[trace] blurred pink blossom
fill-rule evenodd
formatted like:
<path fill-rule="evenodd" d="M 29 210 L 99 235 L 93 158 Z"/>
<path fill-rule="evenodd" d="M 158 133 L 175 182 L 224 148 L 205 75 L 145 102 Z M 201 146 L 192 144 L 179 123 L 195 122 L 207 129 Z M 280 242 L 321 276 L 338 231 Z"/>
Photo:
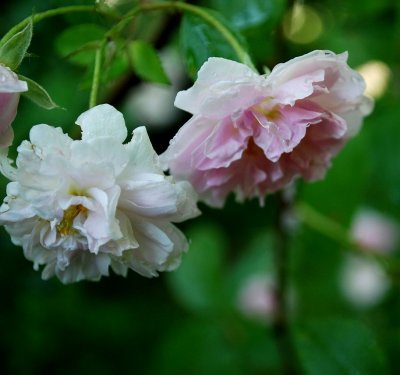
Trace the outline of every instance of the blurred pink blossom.
<path fill-rule="evenodd" d="M 337 55 L 328 51 L 315 51 L 276 66 L 269 75 L 259 75 L 245 65 L 221 58 L 210 58 L 200 69 L 197 80 L 191 88 L 178 94 L 175 101 L 176 106 L 193 114 L 192 118 L 181 128 L 162 157 L 164 165 L 176 178 L 190 181 L 199 194 L 201 199 L 212 206 L 222 207 L 229 192 L 234 192 L 239 202 L 247 198 L 258 197 L 262 205 L 266 194 L 285 187 L 298 176 L 310 181 L 322 178 L 330 164 L 332 157 L 337 154 L 347 140 L 359 130 L 364 116 L 372 111 L 372 101 L 364 96 L 365 83 L 362 77 L 347 65 L 347 53 Z"/>
<path fill-rule="evenodd" d="M 354 305 L 360 308 L 368 308 L 376 305 L 383 299 L 390 287 L 391 283 L 384 270 L 378 262 L 365 258 L 351 255 L 345 258 L 339 277 L 339 284 L 345 298 Z"/>
<path fill-rule="evenodd" d="M 275 288 L 274 282 L 269 278 L 259 275 L 255 275 L 245 280 L 238 293 L 237 305 L 238 309 L 246 316 L 255 320 L 263 322 L 269 322 L 272 318 L 276 305 L 274 292 Z"/>
<path fill-rule="evenodd" d="M 17 75 L 8 68 L 4 66 L 0 65 L 0 147 L 5 148 L 11 145 L 13 138 L 13 132 L 11 126 L 10 126 L 16 115 L 20 94 L 20 93 L 28 90 L 27 83 L 18 79 Z"/>
<path fill-rule="evenodd" d="M 358 211 L 354 218 L 351 229 L 351 237 L 357 244 L 366 250 L 388 252 L 390 252 L 394 250 L 398 244 L 399 240 L 399 224 L 395 222 L 388 217 L 376 211 L 368 209 L 363 209 Z"/>

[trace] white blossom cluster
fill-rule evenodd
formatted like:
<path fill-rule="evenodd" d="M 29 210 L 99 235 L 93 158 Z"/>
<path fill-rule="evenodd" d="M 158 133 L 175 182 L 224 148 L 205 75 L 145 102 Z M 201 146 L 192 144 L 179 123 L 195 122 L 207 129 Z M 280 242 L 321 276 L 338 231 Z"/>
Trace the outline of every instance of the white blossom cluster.
<path fill-rule="evenodd" d="M 26 258 L 34 262 L 35 269 L 44 264 L 42 276 L 46 280 L 55 274 L 64 284 L 84 279 L 97 280 L 109 273 L 109 267 L 117 274 L 125 275 L 131 269 L 146 277 L 156 276 L 160 271 L 171 271 L 179 265 L 181 254 L 189 247 L 185 235 L 172 224 L 197 216 L 199 212 L 196 206 L 196 194 L 188 182 L 175 182 L 172 177 L 165 176 L 144 127 L 135 128 L 131 142 L 123 144 L 128 134 L 122 114 L 110 105 L 104 104 L 93 108 L 79 116 L 76 122 L 82 129 L 82 140 L 73 140 L 60 129 L 45 125 L 37 125 L 31 128 L 29 141 L 24 141 L 19 147 L 14 180 L 7 185 L 7 195 L 0 209 L 0 222 L 10 234 L 14 244 L 22 246 Z"/>

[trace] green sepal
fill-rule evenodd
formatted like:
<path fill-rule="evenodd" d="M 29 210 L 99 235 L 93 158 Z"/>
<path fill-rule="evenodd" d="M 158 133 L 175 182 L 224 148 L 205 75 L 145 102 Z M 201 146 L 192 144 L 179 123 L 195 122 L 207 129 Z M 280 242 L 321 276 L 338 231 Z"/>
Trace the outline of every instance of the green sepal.
<path fill-rule="evenodd" d="M 40 85 L 36 82 L 24 76 L 20 75 L 18 76 L 22 81 L 26 81 L 28 85 L 28 91 L 22 93 L 22 95 L 30 100 L 42 108 L 50 110 L 50 109 L 59 108 L 59 107 L 53 100 L 47 91 Z"/>
<path fill-rule="evenodd" d="M 33 28 L 32 18 L 23 29 L 7 39 L 3 38 L 0 42 L 0 63 L 8 67 L 12 70 L 15 71 L 21 63 L 25 56 L 32 40 Z"/>

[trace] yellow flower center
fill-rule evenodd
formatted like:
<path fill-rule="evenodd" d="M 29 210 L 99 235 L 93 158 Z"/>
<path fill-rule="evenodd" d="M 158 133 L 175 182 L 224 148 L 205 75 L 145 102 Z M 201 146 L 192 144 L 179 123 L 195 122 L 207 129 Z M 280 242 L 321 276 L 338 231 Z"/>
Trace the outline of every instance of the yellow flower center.
<path fill-rule="evenodd" d="M 63 218 L 62 219 L 60 223 L 56 226 L 57 230 L 58 233 L 62 236 L 70 235 L 76 233 L 77 231 L 73 227 L 73 222 L 76 217 L 81 213 L 85 213 L 87 212 L 87 208 L 80 204 L 76 205 L 73 205 L 67 208 L 64 212 Z"/>
<path fill-rule="evenodd" d="M 253 106 L 253 110 L 261 114 L 267 119 L 271 121 L 278 119 L 280 116 L 279 106 L 278 104 L 272 105 L 274 106 L 268 105 L 272 98 L 268 97 L 261 102 Z"/>

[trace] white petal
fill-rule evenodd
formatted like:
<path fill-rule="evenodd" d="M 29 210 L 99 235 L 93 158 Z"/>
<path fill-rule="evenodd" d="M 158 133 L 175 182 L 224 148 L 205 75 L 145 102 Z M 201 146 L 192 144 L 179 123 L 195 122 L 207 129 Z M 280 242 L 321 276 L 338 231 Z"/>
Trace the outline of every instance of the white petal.
<path fill-rule="evenodd" d="M 82 128 L 82 140 L 84 141 L 99 137 L 108 137 L 113 138 L 121 143 L 127 138 L 127 131 L 122 113 L 120 112 L 110 105 L 106 104 L 102 104 L 92 108 L 80 115 L 76 121 L 76 124 Z"/>
<path fill-rule="evenodd" d="M 124 146 L 118 140 L 107 138 L 96 138 L 86 142 L 74 142 L 71 148 L 71 159 L 77 169 L 86 163 L 100 167 L 110 166 L 114 172 L 114 176 L 118 176 L 125 167 L 128 162 L 128 154 Z"/>
<path fill-rule="evenodd" d="M 186 220 L 200 215 L 201 213 L 197 206 L 197 202 L 198 196 L 194 189 L 190 183 L 186 181 L 180 181 L 175 183 L 175 187 L 177 190 L 177 209 L 178 207 L 177 213 L 174 217 L 170 218 L 171 221 L 176 222 L 181 222 Z"/>
<path fill-rule="evenodd" d="M 181 261 L 181 257 L 182 253 L 187 251 L 189 246 L 186 238 L 182 232 L 175 226 L 169 223 L 164 223 L 159 226 L 167 235 L 172 242 L 174 246 L 167 259 L 159 269 L 159 271 L 172 271 L 176 269 L 180 265 Z"/>
<path fill-rule="evenodd" d="M 30 147 L 35 155 L 41 159 L 46 155 L 53 153 L 57 155 L 68 156 L 69 154 L 69 148 L 73 140 L 66 134 L 64 134 L 62 128 L 57 128 L 44 124 L 40 124 L 32 127 L 30 131 L 30 137 L 31 145 Z M 22 144 L 18 149 L 19 153 L 20 152 Z"/>
<path fill-rule="evenodd" d="M 335 65 L 339 62 L 345 64 L 347 60 L 347 52 L 337 55 L 330 51 L 316 50 L 309 53 L 294 58 L 284 63 L 277 64 L 273 69 L 271 73 L 267 78 L 268 82 L 274 85 L 279 85 L 294 78 L 298 77 L 304 74 L 307 74 L 314 71 L 317 69 L 325 68 L 332 64 Z"/>
<path fill-rule="evenodd" d="M 1 148 L 0 146 L 0 172 L 7 178 L 12 181 L 16 179 L 17 171 L 11 164 L 11 162 L 9 158 L 8 157 L 8 148 Z M 10 132 L 13 133 L 11 128 L 9 128 Z"/>
<path fill-rule="evenodd" d="M 17 75 L 8 68 L 2 65 L 0 65 L 0 92 L 3 93 L 10 93 L 23 92 L 28 91 L 28 86 L 26 82 L 24 81 L 19 80 Z"/>
<path fill-rule="evenodd" d="M 119 224 L 119 228 L 122 234 L 119 240 L 111 241 L 102 247 L 99 251 L 110 253 L 119 257 L 122 256 L 124 251 L 138 248 L 139 244 L 136 239 L 133 232 L 132 224 L 127 215 L 126 215 L 119 209 L 116 214 L 117 219 Z M 118 259 L 117 257 L 113 257 L 114 260 Z"/>
<path fill-rule="evenodd" d="M 111 262 L 110 257 L 106 254 L 99 254 L 95 255 L 88 252 L 87 251 L 77 250 L 70 255 L 68 266 L 63 270 L 58 264 L 55 269 L 55 273 L 62 283 L 67 284 L 83 280 L 98 281 L 102 275 L 108 276 L 108 268 Z M 41 277 L 45 277 L 44 273 Z"/>
<path fill-rule="evenodd" d="M 213 57 L 207 60 L 198 72 L 198 78 L 192 87 L 187 90 L 178 93 L 175 102 L 175 106 L 193 114 L 197 114 L 202 113 L 208 116 L 221 118 L 232 112 L 232 107 L 236 110 L 247 108 L 252 105 L 263 96 L 265 79 L 243 64 L 226 59 Z"/>
<path fill-rule="evenodd" d="M 161 181 L 154 182 L 148 181 L 132 181 L 129 190 L 125 189 L 121 195 L 119 206 L 120 207 L 134 215 L 138 215 L 144 217 L 152 217 L 162 219 L 168 218 L 172 215 L 176 214 L 177 210 L 177 192 L 174 185 L 164 179 Z"/>
<path fill-rule="evenodd" d="M 139 244 L 139 248 L 134 250 L 130 254 L 129 267 L 147 277 L 156 276 L 157 272 L 167 260 L 174 249 L 174 244 L 165 232 L 163 227 L 155 223 L 148 221 L 133 221 L 133 227 Z"/>
<path fill-rule="evenodd" d="M 124 178 L 131 179 L 133 174 L 142 173 L 142 172 L 149 173 L 163 174 L 162 168 L 161 168 L 158 156 L 154 150 L 149 138 L 145 127 L 142 126 L 134 129 L 132 139 L 129 143 L 125 145 L 129 155 L 129 164 L 124 172 Z"/>
<path fill-rule="evenodd" d="M 353 110 L 350 110 L 344 113 L 338 114 L 346 121 L 348 128 L 347 132 L 346 137 L 351 137 L 356 135 L 359 131 L 362 125 L 364 117 L 368 115 L 372 112 L 374 105 L 373 100 L 368 97 L 363 96 L 357 104 Z"/>

